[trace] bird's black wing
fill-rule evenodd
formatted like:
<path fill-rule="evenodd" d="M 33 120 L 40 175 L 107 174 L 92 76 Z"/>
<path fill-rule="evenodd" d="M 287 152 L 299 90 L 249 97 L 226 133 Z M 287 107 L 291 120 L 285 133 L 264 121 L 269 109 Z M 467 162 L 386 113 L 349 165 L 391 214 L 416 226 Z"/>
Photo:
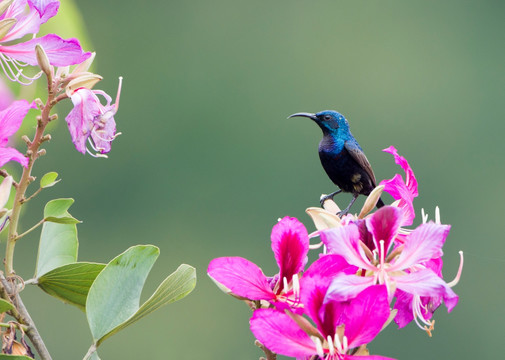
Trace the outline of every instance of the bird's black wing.
<path fill-rule="evenodd" d="M 362 150 L 356 142 L 347 141 L 343 144 L 345 148 L 351 156 L 362 168 L 369 176 L 371 180 L 374 188 L 376 185 L 376 180 L 371 166 L 367 158 Z"/>

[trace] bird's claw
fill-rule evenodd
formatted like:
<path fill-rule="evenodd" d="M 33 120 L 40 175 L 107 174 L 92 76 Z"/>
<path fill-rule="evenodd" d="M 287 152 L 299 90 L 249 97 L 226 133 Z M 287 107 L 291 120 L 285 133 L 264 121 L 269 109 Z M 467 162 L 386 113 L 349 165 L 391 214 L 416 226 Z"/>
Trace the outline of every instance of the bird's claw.
<path fill-rule="evenodd" d="M 336 213 L 336 214 L 339 218 L 343 218 L 344 216 L 348 214 L 349 211 L 348 210 L 346 211 L 347 210 L 343 210 Z"/>
<path fill-rule="evenodd" d="M 324 202 L 331 199 L 333 202 L 333 197 L 338 194 L 342 192 L 342 190 L 340 189 L 336 191 L 327 195 L 321 196 L 320 201 L 321 207 L 325 208 L 324 207 Z"/>
<path fill-rule="evenodd" d="M 333 200 L 334 194 L 328 194 L 330 195 L 322 196 L 320 199 L 320 203 L 321 207 L 324 207 L 324 203 L 328 200 Z"/>

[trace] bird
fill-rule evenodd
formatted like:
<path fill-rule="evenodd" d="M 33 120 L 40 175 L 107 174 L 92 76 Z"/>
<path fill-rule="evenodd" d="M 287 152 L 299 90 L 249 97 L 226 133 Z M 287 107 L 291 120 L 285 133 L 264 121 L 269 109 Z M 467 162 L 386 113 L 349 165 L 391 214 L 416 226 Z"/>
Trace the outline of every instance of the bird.
<path fill-rule="evenodd" d="M 340 188 L 338 190 L 320 198 L 321 207 L 327 199 L 332 199 L 337 194 L 341 192 L 352 193 L 353 197 L 348 206 L 337 214 L 340 216 L 347 214 L 359 195 L 363 195 L 368 196 L 376 186 L 376 181 L 374 173 L 368 160 L 359 144 L 350 131 L 348 122 L 344 116 L 338 112 L 333 110 L 326 110 L 314 114 L 303 112 L 292 114 L 287 118 L 300 117 L 304 117 L 312 119 L 321 129 L 323 133 L 322 141 L 320 141 L 318 150 L 321 163 L 325 171 L 332 182 Z M 380 197 L 376 205 L 378 209 L 384 205 L 383 200 Z"/>

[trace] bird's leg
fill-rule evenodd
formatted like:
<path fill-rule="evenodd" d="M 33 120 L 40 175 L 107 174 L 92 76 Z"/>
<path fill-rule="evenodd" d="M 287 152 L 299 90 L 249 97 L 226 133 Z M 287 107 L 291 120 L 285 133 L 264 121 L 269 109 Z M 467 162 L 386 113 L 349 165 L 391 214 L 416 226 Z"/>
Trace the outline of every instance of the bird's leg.
<path fill-rule="evenodd" d="M 320 203 L 323 208 L 323 206 L 325 201 L 329 199 L 332 199 L 333 201 L 333 197 L 337 194 L 338 194 L 343 191 L 340 189 L 336 191 L 320 198 Z"/>
<path fill-rule="evenodd" d="M 353 194 L 353 197 L 351 201 L 347 207 L 343 210 L 337 213 L 338 216 L 341 217 L 342 217 L 348 213 L 351 207 L 354 203 L 359 195 L 360 194 Z"/>

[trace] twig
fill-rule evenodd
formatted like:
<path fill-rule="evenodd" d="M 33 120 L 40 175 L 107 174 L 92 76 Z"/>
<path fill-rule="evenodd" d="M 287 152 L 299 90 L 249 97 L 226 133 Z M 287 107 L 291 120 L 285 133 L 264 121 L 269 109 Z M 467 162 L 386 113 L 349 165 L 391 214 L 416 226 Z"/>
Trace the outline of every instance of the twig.
<path fill-rule="evenodd" d="M 0 322 L 0 327 L 9 328 L 13 325 L 19 329 L 25 332 L 28 330 L 28 326 L 20 324 L 15 322 L 11 322 L 7 323 Z"/>
<path fill-rule="evenodd" d="M 52 359 L 34 323 L 15 288 L 12 284 L 10 284 L 3 274 L 0 274 L 0 281 L 2 285 L 0 292 L 5 293 L 6 290 L 10 297 L 13 298 L 13 303 L 16 309 L 11 310 L 10 313 L 19 323 L 26 326 L 25 333 L 28 336 L 39 355 L 42 360 L 50 360 Z"/>
<path fill-rule="evenodd" d="M 84 357 L 83 360 L 85 360 L 89 359 L 92 354 L 97 351 L 96 345 L 97 344 L 93 343 L 88 350 L 88 351 Z"/>
<path fill-rule="evenodd" d="M 21 200 L 22 203 L 25 203 L 29 201 L 36 196 L 42 191 L 42 188 L 39 188 L 39 189 L 32 194 L 32 195 L 27 198 Z"/>
<path fill-rule="evenodd" d="M 257 340 L 255 341 L 255 345 L 262 349 L 266 356 L 266 360 L 275 360 L 277 359 L 277 355 L 264 346 L 264 345 Z"/>
<path fill-rule="evenodd" d="M 45 222 L 45 219 L 43 219 L 29 229 L 27 230 L 23 233 L 19 235 L 17 235 L 16 240 L 17 240 L 23 237 L 29 233 L 37 228 Z"/>

